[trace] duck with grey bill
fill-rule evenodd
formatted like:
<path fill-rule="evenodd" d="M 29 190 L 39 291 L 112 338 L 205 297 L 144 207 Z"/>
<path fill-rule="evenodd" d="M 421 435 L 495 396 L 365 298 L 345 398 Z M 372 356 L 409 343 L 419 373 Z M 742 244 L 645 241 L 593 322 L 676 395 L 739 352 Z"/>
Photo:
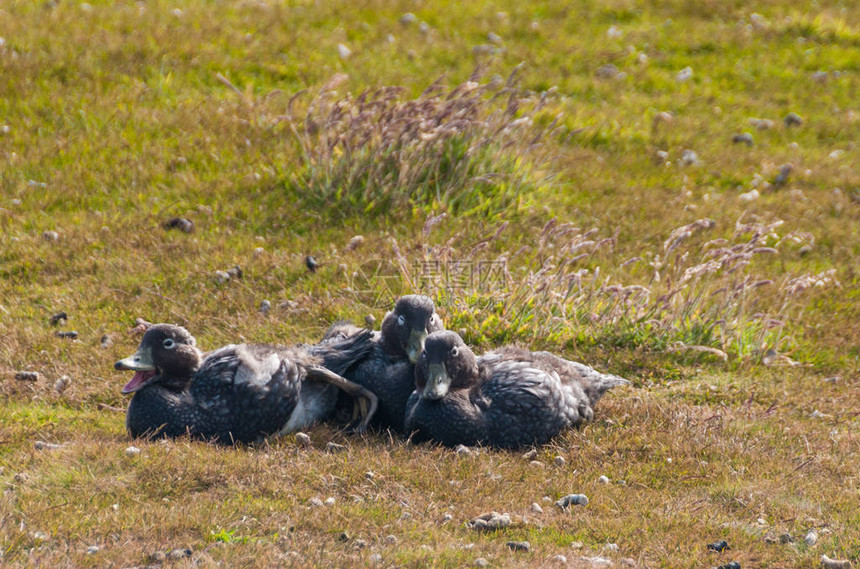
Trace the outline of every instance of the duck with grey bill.
<path fill-rule="evenodd" d="M 373 393 L 346 380 L 338 374 L 364 356 L 370 348 L 369 332 L 324 345 L 294 347 L 250 344 L 229 345 L 205 354 L 198 349 L 195 338 L 183 327 L 167 324 L 156 324 L 146 330 L 136 353 L 115 363 L 115 369 L 133 371 L 135 376 L 123 387 L 123 393 L 133 394 L 127 412 L 127 429 L 133 437 L 172 437 L 186 435 L 227 444 L 254 441 L 269 435 L 292 432 L 324 418 L 332 412 L 340 391 L 358 399 L 359 419 L 354 428 L 357 432 L 365 429 L 377 407 L 377 398 Z"/>
<path fill-rule="evenodd" d="M 424 351 L 415 367 L 415 390 L 409 398 L 405 423 L 406 432 L 412 434 L 413 441 L 434 441 L 450 447 L 481 445 L 503 448 L 512 448 L 545 443 L 565 429 L 592 418 L 594 405 L 609 388 L 629 383 L 617 376 L 600 373 L 585 365 L 563 359 L 547 352 L 533 352 L 517 347 L 504 347 L 477 358 L 456 332 L 442 331 L 430 334 L 426 339 Z"/>
<path fill-rule="evenodd" d="M 423 350 L 425 340 L 431 332 L 445 329 L 442 320 L 435 312 L 434 300 L 422 295 L 406 295 L 397 300 L 392 311 L 386 314 L 381 325 L 381 331 L 373 336 L 373 346 L 368 355 L 344 372 L 346 378 L 368 389 L 379 397 L 379 408 L 372 423 L 378 427 L 402 433 L 407 401 L 414 388 L 414 365 Z M 332 326 L 323 338 L 323 343 L 355 335 L 364 330 L 349 323 L 339 322 Z"/>

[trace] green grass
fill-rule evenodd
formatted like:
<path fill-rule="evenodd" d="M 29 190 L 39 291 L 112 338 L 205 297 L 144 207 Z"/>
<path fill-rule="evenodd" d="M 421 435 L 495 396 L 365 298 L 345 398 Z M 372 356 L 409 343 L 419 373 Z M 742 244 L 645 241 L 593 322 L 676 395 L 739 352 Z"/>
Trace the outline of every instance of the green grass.
<path fill-rule="evenodd" d="M 182 2 L 156 2 L 7 2 L 0 10 L 0 423 L 0 550 L 3 564 L 94 567 L 147 565 L 152 553 L 191 547 L 193 558 L 172 565 L 464 567 L 483 556 L 493 566 L 551 566 L 559 553 L 574 567 L 584 555 L 633 560 L 637 567 L 709 567 L 737 559 L 743 566 L 814 567 L 822 554 L 859 562 L 858 480 L 858 275 L 860 200 L 857 97 L 860 8 L 849 2 L 629 1 L 434 3 Z M 611 393 L 599 405 L 593 422 L 537 450 L 538 465 L 517 453 L 485 451 L 465 457 L 437 448 L 415 447 L 381 432 L 351 438 L 324 424 L 310 431 L 314 449 L 299 449 L 289 437 L 234 450 L 194 442 L 132 443 L 125 434 L 121 375 L 111 365 L 135 349 L 134 318 L 185 324 L 205 349 L 236 341 L 313 342 L 335 318 L 382 317 L 387 307 L 386 283 L 395 291 L 431 293 L 446 323 L 480 351 L 511 342 L 549 350 L 632 379 L 633 387 Z M 479 535 L 463 523 L 491 509 L 514 516 L 511 528 Z M 572 491 L 588 494 L 590 505 L 561 513 L 551 502 Z M 162 224 L 175 215 L 193 220 L 195 232 L 166 231 Z M 214 273 L 237 265 L 244 277 L 219 284 Z M 770 349 L 802 365 L 762 365 Z M 724 537 L 733 550 L 718 557 L 705 544 Z M 429 32 L 397 21 L 407 11 L 429 25 Z M 360 275 L 380 265 L 391 279 L 367 282 Z M 794 165 L 786 185 L 771 186 L 783 163 Z M 601 79 L 597 70 L 610 62 L 625 76 Z M 510 540 L 530 540 L 531 553 L 509 552 Z M 13 379 L 22 369 L 41 373 L 36 383 Z M 754 146 L 731 144 L 741 131 L 753 134 Z M 322 451 L 331 439 L 348 446 L 338 455 Z M 452 123 L 450 108 L 466 109 L 467 123 Z M 314 275 L 303 267 L 309 253 L 322 264 Z M 54 328 L 48 319 L 62 309 L 69 322 Z M 789 111 L 804 118 L 796 128 L 781 122 Z M 810 548 L 801 539 L 813 527 L 820 541 Z M 78 340 L 56 338 L 56 330 L 77 330 Z M 498 50 L 488 49 L 490 31 L 503 38 Z M 72 381 L 62 394 L 53 388 L 61 375 Z M 699 163 L 682 164 L 686 149 L 695 150 Z M 680 83 L 675 74 L 689 65 L 694 75 Z M 794 544 L 768 543 L 789 531 Z M 267 317 L 257 309 L 264 298 L 274 306 Z M 340 42 L 353 52 L 346 60 L 337 55 Z M 758 131 L 750 118 L 774 121 Z M 62 446 L 38 451 L 38 440 Z M 439 95 L 423 93 L 439 79 Z"/>

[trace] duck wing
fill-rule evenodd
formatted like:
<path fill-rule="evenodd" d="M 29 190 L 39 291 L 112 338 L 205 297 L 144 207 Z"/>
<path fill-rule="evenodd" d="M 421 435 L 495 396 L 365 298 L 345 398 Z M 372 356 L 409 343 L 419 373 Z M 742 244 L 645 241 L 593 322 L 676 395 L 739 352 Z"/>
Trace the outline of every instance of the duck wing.
<path fill-rule="evenodd" d="M 195 431 L 206 437 L 216 438 L 226 443 L 237 441 L 251 441 L 278 431 L 289 419 L 298 402 L 301 386 L 305 373 L 301 363 L 304 356 L 297 350 L 260 345 L 243 345 L 228 345 L 209 354 L 193 377 L 190 392 L 203 415 Z"/>

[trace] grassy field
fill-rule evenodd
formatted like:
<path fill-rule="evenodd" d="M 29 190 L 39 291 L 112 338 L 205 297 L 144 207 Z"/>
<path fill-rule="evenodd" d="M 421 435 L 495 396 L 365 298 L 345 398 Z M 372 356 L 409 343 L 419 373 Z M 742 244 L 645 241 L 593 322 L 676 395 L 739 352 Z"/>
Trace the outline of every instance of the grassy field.
<path fill-rule="evenodd" d="M 736 561 L 743 567 L 818 567 L 821 557 L 860 560 L 860 275 L 860 147 L 860 5 L 846 1 L 633 0 L 474 3 L 365 0 L 353 3 L 254 1 L 9 1 L 0 5 L 0 563 L 7 566 L 466 567 L 601 567 L 708 567 Z M 121 387 L 129 378 L 111 366 L 136 348 L 135 318 L 184 324 L 206 349 L 237 341 L 312 342 L 337 318 L 380 320 L 395 293 L 409 291 L 433 295 L 443 319 L 479 351 L 512 342 L 555 352 L 632 380 L 599 403 L 593 422 L 530 454 L 481 450 L 466 454 L 408 443 L 384 432 L 351 437 L 326 424 L 311 429 L 312 448 L 299 447 L 290 436 L 235 450 L 186 441 L 130 441 L 125 432 Z M 512 515 L 511 527 L 482 534 L 465 523 L 491 510 Z M 590 504 L 561 512 L 552 502 L 569 493 L 585 493 Z M 174 216 L 194 223 L 191 233 L 164 226 Z M 707 543 L 727 539 L 732 550 L 713 554 Z M 525 539 L 531 551 L 511 551 L 506 543 Z M 321 264 L 313 274 L 303 264 L 308 254 Z M 341 452 L 325 452 L 330 440 L 346 446 Z M 238 265 L 241 278 L 221 275 Z M 15 377 L 37 371 L 35 382 Z"/>

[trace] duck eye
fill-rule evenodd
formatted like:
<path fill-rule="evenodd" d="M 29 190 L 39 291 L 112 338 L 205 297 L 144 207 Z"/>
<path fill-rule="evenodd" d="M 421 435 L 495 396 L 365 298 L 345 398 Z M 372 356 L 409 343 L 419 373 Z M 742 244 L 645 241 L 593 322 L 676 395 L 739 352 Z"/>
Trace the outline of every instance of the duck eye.
<path fill-rule="evenodd" d="M 163 342 L 163 346 L 164 348 L 169 350 L 174 348 L 175 344 L 174 340 L 170 338 L 166 338 Z"/>
<path fill-rule="evenodd" d="M 459 350 L 456 346 L 451 349 L 451 356 L 453 357 L 457 357 L 459 354 Z"/>
<path fill-rule="evenodd" d="M 406 320 L 404 316 L 403 315 L 399 315 L 397 320 L 397 324 L 400 326 L 404 326 L 406 322 Z"/>

